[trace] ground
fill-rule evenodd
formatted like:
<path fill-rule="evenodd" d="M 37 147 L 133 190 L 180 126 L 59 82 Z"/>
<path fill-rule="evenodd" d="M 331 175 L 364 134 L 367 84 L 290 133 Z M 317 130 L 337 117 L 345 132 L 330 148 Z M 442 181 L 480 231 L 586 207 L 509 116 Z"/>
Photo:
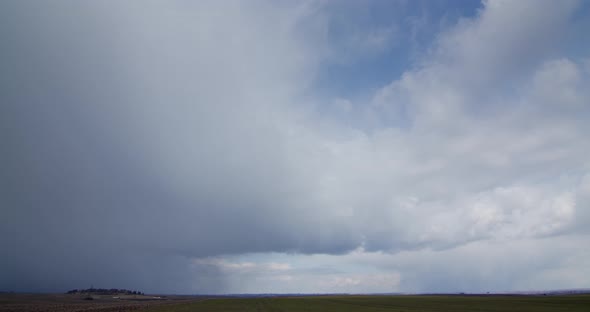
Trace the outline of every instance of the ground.
<path fill-rule="evenodd" d="M 550 296 L 496 296 L 492 295 L 482 296 L 465 295 L 445 296 L 320 296 L 300 297 L 260 298 L 209 298 L 186 296 L 177 296 L 169 297 L 165 300 L 115 300 L 107 298 L 89 301 L 85 301 L 80 297 L 69 297 L 65 295 L 29 295 L 1 294 L 0 299 L 0 311 L 62 311 L 66 312 L 77 311 L 171 311 L 175 312 L 190 311 L 230 311 L 255 311 L 259 312 L 266 311 L 325 311 L 378 312 L 382 311 L 407 312 L 443 312 L 447 311 L 460 312 L 464 311 L 495 312 L 527 311 L 544 312 L 556 312 L 560 311 L 577 312 L 590 312 L 590 295 Z"/>

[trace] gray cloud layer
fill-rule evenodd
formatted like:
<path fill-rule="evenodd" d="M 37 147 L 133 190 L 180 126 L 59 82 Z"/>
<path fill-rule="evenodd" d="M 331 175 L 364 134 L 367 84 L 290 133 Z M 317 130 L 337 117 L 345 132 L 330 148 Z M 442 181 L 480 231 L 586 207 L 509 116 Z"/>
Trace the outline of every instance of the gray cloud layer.
<path fill-rule="evenodd" d="M 314 208 L 297 207 L 297 197 L 306 191 L 302 181 L 293 181 L 285 143 L 288 132 L 284 127 L 289 96 L 295 91 L 289 82 L 302 79 L 313 59 L 296 42 L 297 11 L 263 5 L 247 7 L 239 2 L 221 6 L 211 3 L 162 5 L 129 3 L 5 3 L 3 16 L 7 55 L 4 59 L 2 121 L 4 127 L 3 150 L 3 242 L 16 254 L 3 260 L 4 287 L 49 289 L 77 284 L 73 281 L 97 281 L 146 275 L 154 280 L 145 287 L 182 291 L 186 288 L 161 286 L 161 281 L 193 279 L 174 277 L 161 267 L 161 261 L 181 272 L 186 265 L 177 265 L 178 257 L 274 250 L 300 250 L 304 252 L 343 252 L 357 245 L 343 227 L 312 227 L 308 223 L 321 222 L 322 217 L 306 215 Z M 43 276 L 53 281 L 49 286 Z"/>
<path fill-rule="evenodd" d="M 361 247 L 368 252 L 442 250 L 446 265 L 464 252 L 477 257 L 465 244 L 527 240 L 544 243 L 551 254 L 555 242 L 541 238 L 576 234 L 588 241 L 590 182 L 588 159 L 589 73 L 588 59 L 572 58 L 555 46 L 568 31 L 577 2 L 488 2 L 477 17 L 462 22 L 440 35 L 423 65 L 379 90 L 369 103 L 356 103 L 353 111 L 340 112 L 357 121 L 353 127 L 317 115 L 313 102 L 313 76 L 330 54 L 321 43 L 328 14 L 321 5 L 307 4 L 185 2 L 159 3 L 4 2 L 0 11 L 0 34 L 3 40 L 1 121 L 2 125 L 0 247 L 9 255 L 0 259 L 0 289 L 49 291 L 96 285 L 173 292 L 224 292 L 228 287 L 227 272 L 214 265 L 194 265 L 194 259 L 233 254 L 273 252 L 343 254 Z M 412 270 L 402 257 L 396 265 L 416 274 L 410 289 L 440 289 L 449 276 L 428 277 L 421 262 Z M 481 279 L 468 283 L 477 289 Z"/>

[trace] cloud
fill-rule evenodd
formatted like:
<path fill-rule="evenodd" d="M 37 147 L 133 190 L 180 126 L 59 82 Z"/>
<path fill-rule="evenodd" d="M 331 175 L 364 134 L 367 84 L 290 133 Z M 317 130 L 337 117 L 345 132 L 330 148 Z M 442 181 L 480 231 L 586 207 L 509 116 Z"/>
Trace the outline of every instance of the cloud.
<path fill-rule="evenodd" d="M 376 267 L 385 272 L 390 271 L 400 272 L 400 281 L 399 288 L 407 292 L 495 292 L 521 290 L 535 290 L 586 287 L 585 278 L 588 272 L 580 264 L 587 260 L 587 253 L 578 247 L 588 239 L 583 236 L 574 235 L 536 239 L 491 240 L 473 242 L 449 249 L 441 250 L 426 249 L 400 252 L 396 254 L 358 252 L 350 254 L 346 261 L 365 266 Z M 575 271 L 580 274 L 575 278 L 571 278 Z"/>
<path fill-rule="evenodd" d="M 400 274 L 396 272 L 379 273 L 373 272 L 355 272 L 325 269 L 332 260 L 341 261 L 340 256 L 333 256 L 329 260 L 322 256 L 314 260 L 318 262 L 313 264 L 314 259 L 310 264 L 306 263 L 308 257 L 315 256 L 292 255 L 291 259 L 295 264 L 284 262 L 260 262 L 232 257 L 233 258 L 197 258 L 193 262 L 197 270 L 213 267 L 218 268 L 219 278 L 229 279 L 229 287 L 225 292 L 238 293 L 332 293 L 338 292 L 343 293 L 366 292 L 393 291 L 397 290 L 400 282 Z M 303 263 L 299 258 L 304 257 Z"/>
<path fill-rule="evenodd" d="M 509 264 L 516 274 L 492 280 L 494 289 L 567 284 L 559 275 L 569 276 L 589 255 L 577 252 L 581 260 L 561 261 L 550 255 L 569 252 L 588 241 L 588 159 L 588 72 L 587 60 L 570 56 L 559 43 L 570 29 L 576 1 L 486 1 L 476 17 L 466 18 L 440 33 L 420 64 L 386 86 L 380 86 L 368 102 L 342 98 L 324 104 L 313 83 L 323 64 L 336 64 L 340 56 L 325 52 L 346 43 L 323 42 L 332 7 L 310 4 L 182 2 L 150 2 L 140 5 L 124 2 L 34 4 L 30 2 L 5 2 L 0 12 L 7 49 L 2 61 L 3 98 L 0 113 L 2 130 L 0 246 L 11 254 L 0 261 L 0 289 L 51 291 L 88 286 L 140 288 L 149 292 L 273 292 L 278 282 L 286 283 L 285 292 L 357 292 L 486 289 L 486 280 L 498 273 L 507 262 L 499 254 L 513 251 L 519 260 Z M 234 255 L 280 253 L 294 258 L 326 254 L 337 268 L 319 280 L 289 261 L 240 261 Z M 353 31 L 353 45 L 391 45 L 392 33 L 379 26 Z M 324 116 L 316 105 L 337 106 L 346 117 Z M 528 250 L 541 260 L 539 275 L 525 263 Z M 464 278 L 455 288 L 447 285 L 467 265 L 472 279 Z M 355 257 L 363 258 L 363 269 L 343 268 Z M 353 50 L 355 58 L 367 55 Z M 378 261 L 393 261 L 390 267 Z M 571 283 L 583 286 L 581 279 Z"/>
<path fill-rule="evenodd" d="M 297 8 L 277 7 L 261 3 L 246 8 L 243 3 L 220 5 L 210 3 L 192 4 L 176 2 L 165 5 L 150 2 L 140 7 L 133 3 L 23 4 L 5 3 L 10 43 L 3 81 L 7 81 L 1 114 L 4 127 L 3 144 L 7 153 L 3 158 L 3 245 L 14 251 L 14 256 L 3 261 L 3 288 L 45 290 L 103 283 L 139 284 L 147 290 L 191 291 L 182 281 L 192 282 L 193 276 L 174 276 L 189 267 L 187 256 L 279 249 L 346 250 L 347 243 L 314 244 L 313 232 L 306 238 L 297 234 L 298 212 L 283 204 L 298 193 L 298 184 L 291 180 L 285 147 L 289 126 L 282 124 L 291 112 L 292 96 L 306 85 L 292 83 L 311 73 L 315 56 L 298 42 L 298 23 L 306 16 L 298 17 Z M 172 289 L 160 282 L 170 277 L 180 279 Z M 177 269 L 162 270 L 167 262 L 181 261 Z M 27 277 L 17 280 L 11 272 L 20 272 Z M 150 272 L 149 281 L 141 282 L 143 273 Z M 50 286 L 42 280 L 55 280 Z"/>
<path fill-rule="evenodd" d="M 281 271 L 287 271 L 291 269 L 290 263 L 284 263 L 270 262 L 266 263 L 244 262 L 231 262 L 226 260 L 222 258 L 198 258 L 193 261 L 195 265 L 205 265 L 217 267 L 221 270 L 240 274 L 256 272 L 261 271 L 268 271 L 272 272 Z"/>

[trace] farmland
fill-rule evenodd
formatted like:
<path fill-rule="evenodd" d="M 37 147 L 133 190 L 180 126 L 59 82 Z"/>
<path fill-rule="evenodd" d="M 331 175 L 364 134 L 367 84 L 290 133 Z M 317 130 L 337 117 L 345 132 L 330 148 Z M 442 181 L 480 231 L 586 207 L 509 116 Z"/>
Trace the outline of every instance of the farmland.
<path fill-rule="evenodd" d="M 48 295 L 0 294 L 0 311 L 48 311 L 63 312 L 86 311 L 170 311 L 174 312 L 193 311 L 197 312 L 202 311 L 250 311 L 254 312 L 271 311 L 303 311 L 316 312 L 323 311 L 378 312 L 382 311 L 429 312 L 461 311 L 502 312 L 509 312 L 513 311 L 526 312 L 590 311 L 590 295 L 548 296 L 424 296 L 326 296 L 254 298 L 208 298 L 185 296 L 172 296 L 164 300 L 153 301 L 140 298 L 124 300 L 111 300 L 105 297 L 90 301 L 85 301 L 80 297 L 64 295 Z"/>
<path fill-rule="evenodd" d="M 585 312 L 590 311 L 590 295 L 578 295 L 576 296 L 336 296 L 314 297 L 272 298 L 242 298 L 212 299 L 191 303 L 150 308 L 148 311 L 238 311 L 318 311 L 354 311 L 362 312 L 397 311 L 416 312 L 475 311 L 504 312 L 515 311 L 524 312 L 528 311 L 547 312 L 554 311 Z"/>
<path fill-rule="evenodd" d="M 92 294 L 91 296 L 87 294 L 76 295 L 64 294 L 26 294 L 0 293 L 0 312 L 50 311 L 51 312 L 71 312 L 86 311 L 101 312 L 122 311 L 141 311 L 151 307 L 163 305 L 177 304 L 189 301 L 194 302 L 198 299 L 194 297 L 178 296 L 171 296 L 163 300 L 155 300 L 150 296 L 115 296 L 117 297 Z M 93 300 L 86 300 L 90 296 Z"/>

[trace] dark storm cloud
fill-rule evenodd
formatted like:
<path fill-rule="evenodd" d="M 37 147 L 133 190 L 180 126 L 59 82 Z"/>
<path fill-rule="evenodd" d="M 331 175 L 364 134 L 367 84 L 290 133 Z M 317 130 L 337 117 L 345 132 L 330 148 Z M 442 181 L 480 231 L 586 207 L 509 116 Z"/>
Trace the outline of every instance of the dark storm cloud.
<path fill-rule="evenodd" d="M 2 104 L 0 111 L 2 129 L 2 247 L 8 254 L 0 262 L 0 288 L 8 290 L 60 290 L 88 285 L 182 292 L 198 289 L 198 280 L 190 271 L 190 257 L 257 251 L 341 252 L 354 247 L 356 243 L 344 229 L 327 229 L 320 240 L 305 227 L 308 209 L 289 211 L 283 205 L 284 199 L 297 195 L 297 186 L 290 184 L 281 135 L 268 120 L 257 120 L 264 105 L 255 101 L 271 101 L 282 96 L 275 91 L 265 89 L 263 96 L 244 89 L 284 74 L 257 67 L 264 56 L 260 51 L 238 50 L 233 44 L 243 33 L 229 38 L 235 27 L 224 22 L 252 23 L 248 16 L 229 6 L 223 11 L 213 5 L 200 7 L 209 10 L 207 18 L 215 20 L 219 11 L 229 16 L 217 22 L 217 29 L 198 35 L 208 21 L 183 29 L 183 24 L 173 18 L 201 18 L 178 13 L 174 7 L 131 6 L 127 3 L 105 5 L 74 2 L 3 2 L 2 7 Z M 279 34 L 270 32 L 259 36 L 269 35 L 274 43 Z M 211 282 L 207 290 L 222 291 Z M 232 16 L 246 20 L 231 21 Z"/>

